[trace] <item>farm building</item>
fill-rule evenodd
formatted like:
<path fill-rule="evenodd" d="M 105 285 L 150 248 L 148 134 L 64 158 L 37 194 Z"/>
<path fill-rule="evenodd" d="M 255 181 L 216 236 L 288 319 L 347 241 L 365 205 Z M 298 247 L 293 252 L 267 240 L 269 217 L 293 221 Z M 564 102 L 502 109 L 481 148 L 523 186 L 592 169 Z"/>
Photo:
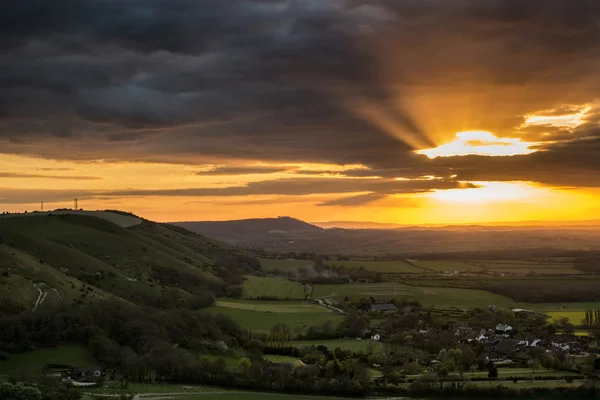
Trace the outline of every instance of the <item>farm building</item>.
<path fill-rule="evenodd" d="M 510 325 L 504 324 L 497 324 L 495 328 L 495 332 L 499 334 L 503 334 L 511 332 L 513 329 Z"/>

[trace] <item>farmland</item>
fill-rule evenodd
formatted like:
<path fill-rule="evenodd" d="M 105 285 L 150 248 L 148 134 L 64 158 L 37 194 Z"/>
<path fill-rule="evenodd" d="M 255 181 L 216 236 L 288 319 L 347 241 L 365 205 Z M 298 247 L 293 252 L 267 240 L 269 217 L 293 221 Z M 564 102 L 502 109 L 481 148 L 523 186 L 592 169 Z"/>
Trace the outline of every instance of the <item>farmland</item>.
<path fill-rule="evenodd" d="M 392 261 L 371 261 L 351 260 L 349 261 L 330 261 L 326 263 L 335 266 L 343 266 L 347 268 L 358 268 L 363 267 L 367 270 L 376 272 L 391 273 L 422 273 L 426 271 L 402 260 Z"/>
<path fill-rule="evenodd" d="M 267 259 L 261 258 L 259 260 L 263 269 L 266 270 L 270 270 L 277 269 L 281 271 L 287 271 L 292 269 L 296 269 L 306 267 L 313 267 L 314 262 L 310 260 L 281 259 Z"/>
<path fill-rule="evenodd" d="M 413 263 L 420 266 L 424 268 L 440 272 L 445 271 L 472 272 L 480 272 L 483 270 L 481 268 L 463 261 L 445 260 L 436 260 L 432 261 L 417 261 Z"/>
<path fill-rule="evenodd" d="M 245 298 L 272 297 L 283 299 L 304 299 L 305 295 L 305 291 L 304 286 L 299 283 L 291 281 L 285 278 L 271 278 L 251 276 L 247 276 L 243 286 L 243 295 Z"/>
<path fill-rule="evenodd" d="M 479 307 L 486 307 L 493 304 L 498 306 L 507 307 L 512 307 L 516 303 L 507 297 L 480 290 L 442 287 L 424 287 L 412 286 L 401 284 L 394 284 L 392 294 L 392 285 L 388 283 L 372 283 L 367 284 L 327 285 L 317 285 L 314 290 L 313 298 L 331 298 L 339 300 L 346 298 L 375 297 L 383 298 L 394 297 L 399 299 L 412 300 L 417 300 L 425 306 L 462 307 L 466 308 Z"/>
<path fill-rule="evenodd" d="M 78 366 L 89 366 L 96 363 L 90 354 L 83 346 L 75 345 L 66 345 L 60 347 L 36 350 L 12 355 L 8 360 L 0 362 L 0 375 L 6 375 L 15 373 L 34 376 L 38 376 L 44 365 L 51 363 L 64 364 Z"/>
<path fill-rule="evenodd" d="M 267 332 L 275 325 L 282 322 L 289 326 L 295 332 L 300 332 L 305 331 L 308 327 L 322 324 L 327 321 L 338 323 L 342 320 L 342 316 L 330 310 L 308 302 L 296 301 L 261 301 L 239 300 L 226 299 L 228 300 L 218 300 L 215 305 L 207 309 L 211 313 L 228 315 L 243 328 L 248 329 L 258 332 Z"/>

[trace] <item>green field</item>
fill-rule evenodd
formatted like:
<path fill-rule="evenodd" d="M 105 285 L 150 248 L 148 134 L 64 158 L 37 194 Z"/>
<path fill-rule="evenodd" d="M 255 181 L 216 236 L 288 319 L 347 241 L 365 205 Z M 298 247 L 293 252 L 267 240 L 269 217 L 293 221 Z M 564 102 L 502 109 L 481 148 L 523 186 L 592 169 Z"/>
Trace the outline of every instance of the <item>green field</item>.
<path fill-rule="evenodd" d="M 380 342 L 374 342 L 370 340 L 364 340 L 358 341 L 354 339 L 334 339 L 336 340 L 293 341 L 292 345 L 299 348 L 307 346 L 315 346 L 324 345 L 331 351 L 338 347 L 344 350 L 350 350 L 354 352 L 358 352 L 362 351 L 366 354 L 371 352 L 370 350 L 375 353 L 380 352 L 383 348 L 383 344 Z"/>
<path fill-rule="evenodd" d="M 24 374 L 26 376 L 37 376 L 41 373 L 43 366 L 49 363 L 63 364 L 77 366 L 95 366 L 95 361 L 88 351 L 84 347 L 77 345 L 67 345 L 55 348 L 42 349 L 11 355 L 7 361 L 0 362 L 0 375 Z"/>
<path fill-rule="evenodd" d="M 582 274 L 582 271 L 573 268 L 573 264 L 570 262 L 555 262 L 551 263 L 526 260 L 478 260 L 476 261 L 469 261 L 467 262 L 478 267 L 486 271 L 518 275 L 534 274 L 539 275 L 567 275 Z"/>
<path fill-rule="evenodd" d="M 295 332 L 304 332 L 308 327 L 320 325 L 327 321 L 331 321 L 337 324 L 343 319 L 343 316 L 337 313 L 309 302 L 297 301 L 262 301 L 222 299 L 216 301 L 216 305 L 207 309 L 208 312 L 226 315 L 230 317 L 244 328 L 259 332 L 267 332 L 275 325 L 281 322 L 286 324 Z"/>
<path fill-rule="evenodd" d="M 305 299 L 305 290 L 303 285 L 297 282 L 291 281 L 285 278 L 275 277 L 265 277 L 247 276 L 243 286 L 243 296 L 246 298 L 256 298 L 260 296 L 264 296 L 275 297 L 283 299 Z"/>
<path fill-rule="evenodd" d="M 555 311 L 547 313 L 552 320 L 556 320 L 564 317 L 568 318 L 571 323 L 575 325 L 580 325 L 581 321 L 585 319 L 585 311 L 560 311 Z"/>
<path fill-rule="evenodd" d="M 293 269 L 297 269 L 305 267 L 312 267 L 314 264 L 314 262 L 310 260 L 281 259 L 265 259 L 259 258 L 260 262 L 263 269 L 266 270 L 278 269 L 282 271 L 287 271 Z"/>
<path fill-rule="evenodd" d="M 373 283 L 368 284 L 326 285 L 316 285 L 314 289 L 313 298 L 330 298 L 342 300 L 346 297 L 353 298 L 367 297 L 386 298 L 393 297 L 406 300 L 410 299 L 417 300 L 424 306 L 451 307 L 461 307 L 465 308 L 484 307 L 491 305 L 496 305 L 500 307 L 515 307 L 515 302 L 507 297 L 480 290 L 442 287 L 418 287 L 400 284 L 395 284 L 392 294 L 392 285 L 388 283 Z"/>
<path fill-rule="evenodd" d="M 480 272 L 481 268 L 469 264 L 465 262 L 461 261 L 447 260 L 449 261 L 441 260 L 437 260 L 433 261 L 418 261 L 414 263 L 421 266 L 424 268 L 434 270 L 439 272 L 444 271 L 473 272 Z"/>
<path fill-rule="evenodd" d="M 327 264 L 338 266 L 343 266 L 349 268 L 358 268 L 363 267 L 367 270 L 371 271 L 387 273 L 420 273 L 427 272 L 422 269 L 414 266 L 402 260 L 394 261 L 369 261 L 352 260 L 348 261 L 328 261 Z"/>
<path fill-rule="evenodd" d="M 173 397 L 173 399 L 190 400 L 302 400 L 333 399 L 331 400 L 340 399 L 346 399 L 348 398 L 332 397 L 326 397 L 315 395 L 316 396 L 298 395 L 292 395 L 276 393 L 238 392 L 235 392 L 210 393 L 206 393 L 195 395 L 188 395 L 180 397 Z"/>
<path fill-rule="evenodd" d="M 277 355 L 271 354 L 267 354 L 269 355 L 264 355 L 264 359 L 274 363 L 288 364 L 292 364 L 298 360 L 298 358 L 289 356 Z"/>

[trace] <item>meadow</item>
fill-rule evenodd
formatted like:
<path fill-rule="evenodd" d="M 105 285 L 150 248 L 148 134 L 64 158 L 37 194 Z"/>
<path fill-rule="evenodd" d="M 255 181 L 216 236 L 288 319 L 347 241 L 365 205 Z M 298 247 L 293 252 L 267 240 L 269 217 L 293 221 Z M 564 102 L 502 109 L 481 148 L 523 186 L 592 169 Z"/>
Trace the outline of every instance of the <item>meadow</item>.
<path fill-rule="evenodd" d="M 474 261 L 467 261 L 467 263 L 477 267 L 480 271 L 493 272 L 516 275 L 526 275 L 530 274 L 541 275 L 567 275 L 582 274 L 583 272 L 574 268 L 572 262 L 546 262 L 527 260 L 476 260 Z"/>
<path fill-rule="evenodd" d="M 316 285 L 314 289 L 313 298 L 332 298 L 338 300 L 342 300 L 346 297 L 355 299 L 365 297 L 387 298 L 392 297 L 407 300 L 417 300 L 425 306 L 470 308 L 481 307 L 485 308 L 489 305 L 495 305 L 501 307 L 511 307 L 515 305 L 514 301 L 507 297 L 481 290 L 443 287 L 426 287 L 412 286 L 395 283 L 392 288 L 391 283 L 371 283 L 366 284 L 324 285 Z"/>
<path fill-rule="evenodd" d="M 49 363 L 63 364 L 77 366 L 94 366 L 96 362 L 89 352 L 83 346 L 77 345 L 65 345 L 60 347 L 52 348 L 42 349 L 21 353 L 11 355 L 8 360 L 0 362 L 0 375 L 5 375 L 16 374 L 28 376 L 39 376 L 44 366 Z"/>
<path fill-rule="evenodd" d="M 281 271 L 285 271 L 307 267 L 312 267 L 314 264 L 314 262 L 310 260 L 281 259 L 269 259 L 259 258 L 261 265 L 263 270 L 270 270 L 277 269 Z"/>
<path fill-rule="evenodd" d="M 343 266 L 347 268 L 358 268 L 363 267 L 367 270 L 370 271 L 386 273 L 422 273 L 426 272 L 425 270 L 410 264 L 402 260 L 388 261 L 371 261 L 352 260 L 348 261 L 327 261 L 327 265 L 339 266 Z"/>
<path fill-rule="evenodd" d="M 431 270 L 438 272 L 447 271 L 470 272 L 480 272 L 483 270 L 479 267 L 475 266 L 463 261 L 445 260 L 436 260 L 432 261 L 417 261 L 413 263 L 426 269 Z"/>
<path fill-rule="evenodd" d="M 282 277 L 265 277 L 247 276 L 243 286 L 243 297 L 248 298 L 256 298 L 261 296 L 274 297 L 282 299 L 305 299 L 305 289 L 303 285 L 297 282 L 294 282 Z"/>
<path fill-rule="evenodd" d="M 215 305 L 206 309 L 209 312 L 216 314 L 223 314 L 229 316 L 243 328 L 249 329 L 258 332 L 267 332 L 278 323 L 284 323 L 297 333 L 303 332 L 311 326 L 321 325 L 325 322 L 332 321 L 335 325 L 343 319 L 342 315 L 309 302 L 297 301 L 261 301 L 222 299 L 216 301 Z"/>

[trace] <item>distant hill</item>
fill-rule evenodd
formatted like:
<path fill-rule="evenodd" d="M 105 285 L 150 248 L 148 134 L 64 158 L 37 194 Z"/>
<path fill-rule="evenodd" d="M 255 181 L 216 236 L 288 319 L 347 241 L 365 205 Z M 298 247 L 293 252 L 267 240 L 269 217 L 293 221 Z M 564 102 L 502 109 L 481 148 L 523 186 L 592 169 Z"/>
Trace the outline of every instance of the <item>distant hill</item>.
<path fill-rule="evenodd" d="M 488 251 L 545 248 L 572 250 L 598 249 L 600 237 L 600 229 L 593 225 L 593 221 L 579 221 L 580 225 L 565 222 L 550 226 L 537 226 L 532 221 L 531 226 L 489 226 L 483 225 L 427 226 L 416 226 L 370 223 L 336 222 L 312 224 L 288 217 L 211 222 L 182 222 L 174 224 L 237 246 L 250 249 L 286 254 L 293 259 L 293 253 L 316 253 L 370 255 L 399 254 L 407 256 L 436 253 L 475 251 Z"/>
<path fill-rule="evenodd" d="M 0 218 L 0 314 L 62 306 L 76 306 L 93 302 L 97 299 L 114 298 L 137 304 L 161 308 L 178 307 L 197 307 L 210 304 L 214 295 L 225 295 L 240 275 L 261 268 L 258 260 L 231 246 L 172 225 L 157 223 L 119 212 L 69 212 L 65 210 L 60 212 L 5 215 Z"/>
<path fill-rule="evenodd" d="M 272 235 L 292 233 L 293 232 L 320 232 L 322 228 L 291 217 L 280 217 L 276 218 L 250 219 L 223 221 L 172 222 L 171 225 L 176 225 L 197 233 L 222 240 L 240 236 L 273 234 Z"/>

